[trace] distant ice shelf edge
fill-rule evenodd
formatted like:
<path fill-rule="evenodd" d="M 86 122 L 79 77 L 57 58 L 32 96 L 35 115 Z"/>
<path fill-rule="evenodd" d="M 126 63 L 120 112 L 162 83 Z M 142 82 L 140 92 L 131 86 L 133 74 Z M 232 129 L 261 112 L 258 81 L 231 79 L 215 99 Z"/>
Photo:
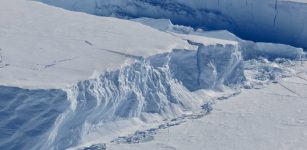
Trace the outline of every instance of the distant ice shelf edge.
<path fill-rule="evenodd" d="M 72 0 L 67 1 L 57 0 L 39 0 L 39 1 L 52 5 L 75 11 L 79 11 L 102 16 L 110 16 L 122 18 L 137 18 L 142 17 L 170 19 L 173 23 L 197 28 L 210 29 L 208 30 L 226 29 L 247 40 L 278 43 L 288 44 L 294 46 L 307 48 L 307 44 L 305 40 L 307 37 L 307 3 L 302 1 L 284 0 L 192 0 L 186 1 L 178 0 L 168 1 L 146 0 L 92 0 L 88 1 Z"/>

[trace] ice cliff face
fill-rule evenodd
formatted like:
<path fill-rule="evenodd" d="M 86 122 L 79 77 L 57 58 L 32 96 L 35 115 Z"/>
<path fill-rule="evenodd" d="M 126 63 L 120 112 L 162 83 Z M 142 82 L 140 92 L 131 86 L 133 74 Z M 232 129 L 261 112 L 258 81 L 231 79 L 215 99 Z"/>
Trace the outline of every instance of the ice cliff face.
<path fill-rule="evenodd" d="M 117 71 L 106 73 L 93 80 L 89 80 L 78 83 L 69 93 L 73 95 L 70 99 L 72 107 L 64 115 L 60 122 L 56 123 L 58 127 L 53 132 L 58 133 L 49 140 L 48 144 L 54 149 L 60 149 L 69 147 L 77 144 L 84 135 L 90 133 L 92 128 L 97 128 L 101 123 L 114 120 L 129 118 L 141 118 L 146 122 L 150 118 L 145 118 L 146 114 L 154 115 L 161 119 L 172 118 L 181 115 L 186 111 L 196 110 L 209 99 L 196 94 L 190 90 L 209 89 L 226 85 L 242 84 L 244 80 L 242 65 L 242 58 L 236 47 L 230 45 L 225 47 L 221 46 L 216 47 L 212 46 L 206 47 L 201 45 L 198 51 L 176 50 L 172 53 L 153 56 L 145 60 L 141 60 L 132 65 L 123 68 Z M 207 53 L 214 49 L 219 52 L 215 55 L 211 56 Z M 216 59 L 220 55 L 224 55 L 224 59 Z M 178 63 L 179 61 L 184 63 Z"/>
<path fill-rule="evenodd" d="M 107 72 L 93 79 L 80 82 L 65 92 L 60 90 L 26 90 L 14 88 L 1 87 L 0 97 L 11 103 L 9 106 L 6 102 L 0 106 L 5 108 L 1 110 L 1 116 L 4 120 L 0 125 L 1 129 L 6 129 L 5 135 L 1 135 L 1 148 L 8 149 L 24 148 L 35 149 L 62 149 L 77 145 L 83 137 L 92 132 L 92 130 L 103 127 L 102 123 L 131 118 L 139 118 L 145 122 L 155 121 L 145 116 L 152 115 L 162 119 L 172 118 L 183 114 L 187 111 L 197 110 L 202 105 L 211 100 L 205 97 L 191 91 L 202 89 L 221 89 L 225 86 L 230 86 L 242 85 L 245 80 L 243 72 L 243 60 L 237 46 L 229 45 L 205 46 L 200 43 L 197 51 L 183 50 L 174 50 L 173 52 L 153 56 L 130 65 L 116 71 Z M 28 101 L 23 105 L 17 106 L 18 110 L 23 114 L 10 115 L 11 117 L 4 119 L 7 115 L 20 112 L 13 110 L 21 99 Z M 35 127 L 29 125 L 33 120 L 39 120 Z M 22 128 L 26 128 L 25 133 L 18 132 Z M 23 126 L 24 124 L 29 124 L 28 126 Z M 10 131 L 9 128 L 15 128 Z"/>
<path fill-rule="evenodd" d="M 307 4 L 304 2 L 299 2 L 275 0 L 194 0 L 190 1 L 180 0 L 164 0 L 160 1 L 154 0 L 92 0 L 88 1 L 78 0 L 63 1 L 59 0 L 39 0 L 43 2 L 71 10 L 81 11 L 93 14 L 107 16 L 114 16 L 128 18 L 146 17 L 157 18 L 169 18 L 173 23 L 209 29 L 226 29 L 246 39 L 256 41 L 260 41 L 289 44 L 300 47 L 307 47 L 307 43 L 303 40 L 307 39 L 307 15 Z"/>

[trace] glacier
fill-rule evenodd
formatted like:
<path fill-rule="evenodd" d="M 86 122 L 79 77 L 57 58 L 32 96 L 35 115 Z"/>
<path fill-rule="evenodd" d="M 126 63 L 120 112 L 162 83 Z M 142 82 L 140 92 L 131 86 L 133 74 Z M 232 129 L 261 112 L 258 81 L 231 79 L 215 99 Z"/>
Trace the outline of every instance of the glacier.
<path fill-rule="evenodd" d="M 108 144 L 124 134 L 137 131 L 167 124 L 169 120 L 175 120 L 184 116 L 195 115 L 204 108 L 212 110 L 211 106 L 218 100 L 222 100 L 237 96 L 244 89 L 261 89 L 273 83 L 279 83 L 282 78 L 295 76 L 300 73 L 298 69 L 307 56 L 303 49 L 283 44 L 256 42 L 244 40 L 225 30 L 213 31 L 206 31 L 206 29 L 228 29 L 240 35 L 241 29 L 232 30 L 230 26 L 220 23 L 226 20 L 220 16 L 228 13 L 227 20 L 240 13 L 229 9 L 215 11 L 217 2 L 219 8 L 223 8 L 226 4 L 235 8 L 243 5 L 256 6 L 255 2 L 247 0 L 236 5 L 229 5 L 232 1 L 202 1 L 207 5 L 200 5 L 201 1 L 166 1 L 161 5 L 163 1 L 136 0 L 122 1 L 82 1 L 68 0 L 64 1 L 50 0 L 44 2 L 62 7 L 71 10 L 76 10 L 98 15 L 123 17 L 129 20 L 97 16 L 76 12 L 71 12 L 34 1 L 16 0 L 5 0 L 5 5 L 0 5 L 0 141 L 0 149 L 14 150 L 19 149 L 43 150 L 82 149 Z M 280 42 L 305 47 L 298 42 L 305 36 L 303 28 L 302 36 L 294 41 L 289 40 L 293 34 L 284 33 L 280 38 L 286 37 L 288 39 L 277 39 L 273 33 L 271 39 L 261 39 L 261 41 Z M 198 24 L 202 16 L 196 15 L 189 19 L 191 11 L 198 14 L 201 9 L 210 16 L 209 21 L 204 24 Z M 162 18 L 151 13 L 158 10 L 166 13 L 167 19 L 137 18 L 141 16 Z M 278 7 L 286 3 L 296 6 L 297 2 L 278 1 Z M 261 8 L 272 7 L 275 2 L 264 2 Z M 275 23 L 282 26 L 277 31 L 292 32 L 292 28 L 284 31 L 282 23 Z M 300 11 L 305 5 L 304 3 L 292 11 Z M 139 8 L 149 8 L 140 15 Z M 261 25 L 256 23 L 257 29 L 262 30 Z M 294 34 L 298 28 L 292 25 Z M 211 26 L 212 21 L 220 25 Z M 103 8 L 97 10 L 97 4 Z M 238 25 L 245 23 L 238 20 Z M 283 10 L 288 8 L 281 8 L 281 15 Z M 214 16 L 211 11 L 216 12 Z"/>
<path fill-rule="evenodd" d="M 174 23 L 197 28 L 201 28 L 209 30 L 226 29 L 234 33 L 247 40 L 278 43 L 288 44 L 299 47 L 307 47 L 305 40 L 307 37 L 307 29 L 306 25 L 307 21 L 306 17 L 307 11 L 307 7 L 306 0 L 295 1 L 293 0 L 211 0 L 192 0 L 188 1 L 184 0 L 108 0 L 91 0 L 87 1 L 79 0 L 68 0 L 64 1 L 60 0 L 38 0 L 45 3 L 56 6 L 75 11 L 79 11 L 97 15 L 108 16 L 113 16 L 121 18 L 135 18 L 144 17 L 169 19 Z"/>

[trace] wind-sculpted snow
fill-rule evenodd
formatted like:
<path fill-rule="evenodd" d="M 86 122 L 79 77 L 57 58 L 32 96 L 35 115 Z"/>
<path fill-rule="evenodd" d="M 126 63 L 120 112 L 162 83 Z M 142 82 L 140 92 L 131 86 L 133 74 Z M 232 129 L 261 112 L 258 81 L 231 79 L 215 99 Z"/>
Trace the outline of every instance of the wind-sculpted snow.
<path fill-rule="evenodd" d="M 114 16 L 124 18 L 136 18 L 140 17 L 161 18 L 166 18 L 170 19 L 175 23 L 195 27 L 199 27 L 209 29 L 226 29 L 246 39 L 257 41 L 273 42 L 280 43 L 289 44 L 300 47 L 307 47 L 306 41 L 307 37 L 307 6 L 306 2 L 297 2 L 286 0 L 285 1 L 279 0 L 188 0 L 163 0 L 159 1 L 155 0 L 94 0 L 89 1 L 79 0 L 39 0 L 45 3 L 65 8 L 71 10 L 81 11 L 97 15 Z"/>

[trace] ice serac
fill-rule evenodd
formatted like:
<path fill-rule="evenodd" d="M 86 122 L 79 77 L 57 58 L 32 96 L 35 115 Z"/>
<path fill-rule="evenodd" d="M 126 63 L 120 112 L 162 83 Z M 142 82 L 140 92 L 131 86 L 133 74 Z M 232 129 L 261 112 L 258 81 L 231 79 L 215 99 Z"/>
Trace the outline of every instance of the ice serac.
<path fill-rule="evenodd" d="M 194 53 L 188 52 L 177 52 L 173 53 L 170 66 L 171 66 L 174 77 L 183 83 L 184 86 L 193 91 L 200 89 L 217 89 L 222 88 L 223 85 L 227 85 L 229 86 L 242 83 L 244 81 L 243 66 L 243 60 L 241 56 L 241 53 L 237 45 L 222 45 L 218 44 L 216 45 L 210 45 L 208 46 L 200 45 L 198 51 Z"/>
<path fill-rule="evenodd" d="M 81 11 L 98 15 L 123 17 L 126 18 L 148 17 L 157 18 L 167 18 L 177 24 L 181 24 L 196 27 L 200 27 L 210 29 L 226 29 L 237 34 L 241 37 L 251 40 L 289 44 L 294 46 L 307 48 L 307 45 L 305 39 L 307 39 L 307 5 L 305 0 L 300 1 L 282 0 L 188 0 L 163 0 L 159 1 L 155 0 L 94 0 L 89 1 L 77 0 L 64 1 L 58 0 L 39 0 L 49 4 L 54 5 L 71 10 Z"/>

